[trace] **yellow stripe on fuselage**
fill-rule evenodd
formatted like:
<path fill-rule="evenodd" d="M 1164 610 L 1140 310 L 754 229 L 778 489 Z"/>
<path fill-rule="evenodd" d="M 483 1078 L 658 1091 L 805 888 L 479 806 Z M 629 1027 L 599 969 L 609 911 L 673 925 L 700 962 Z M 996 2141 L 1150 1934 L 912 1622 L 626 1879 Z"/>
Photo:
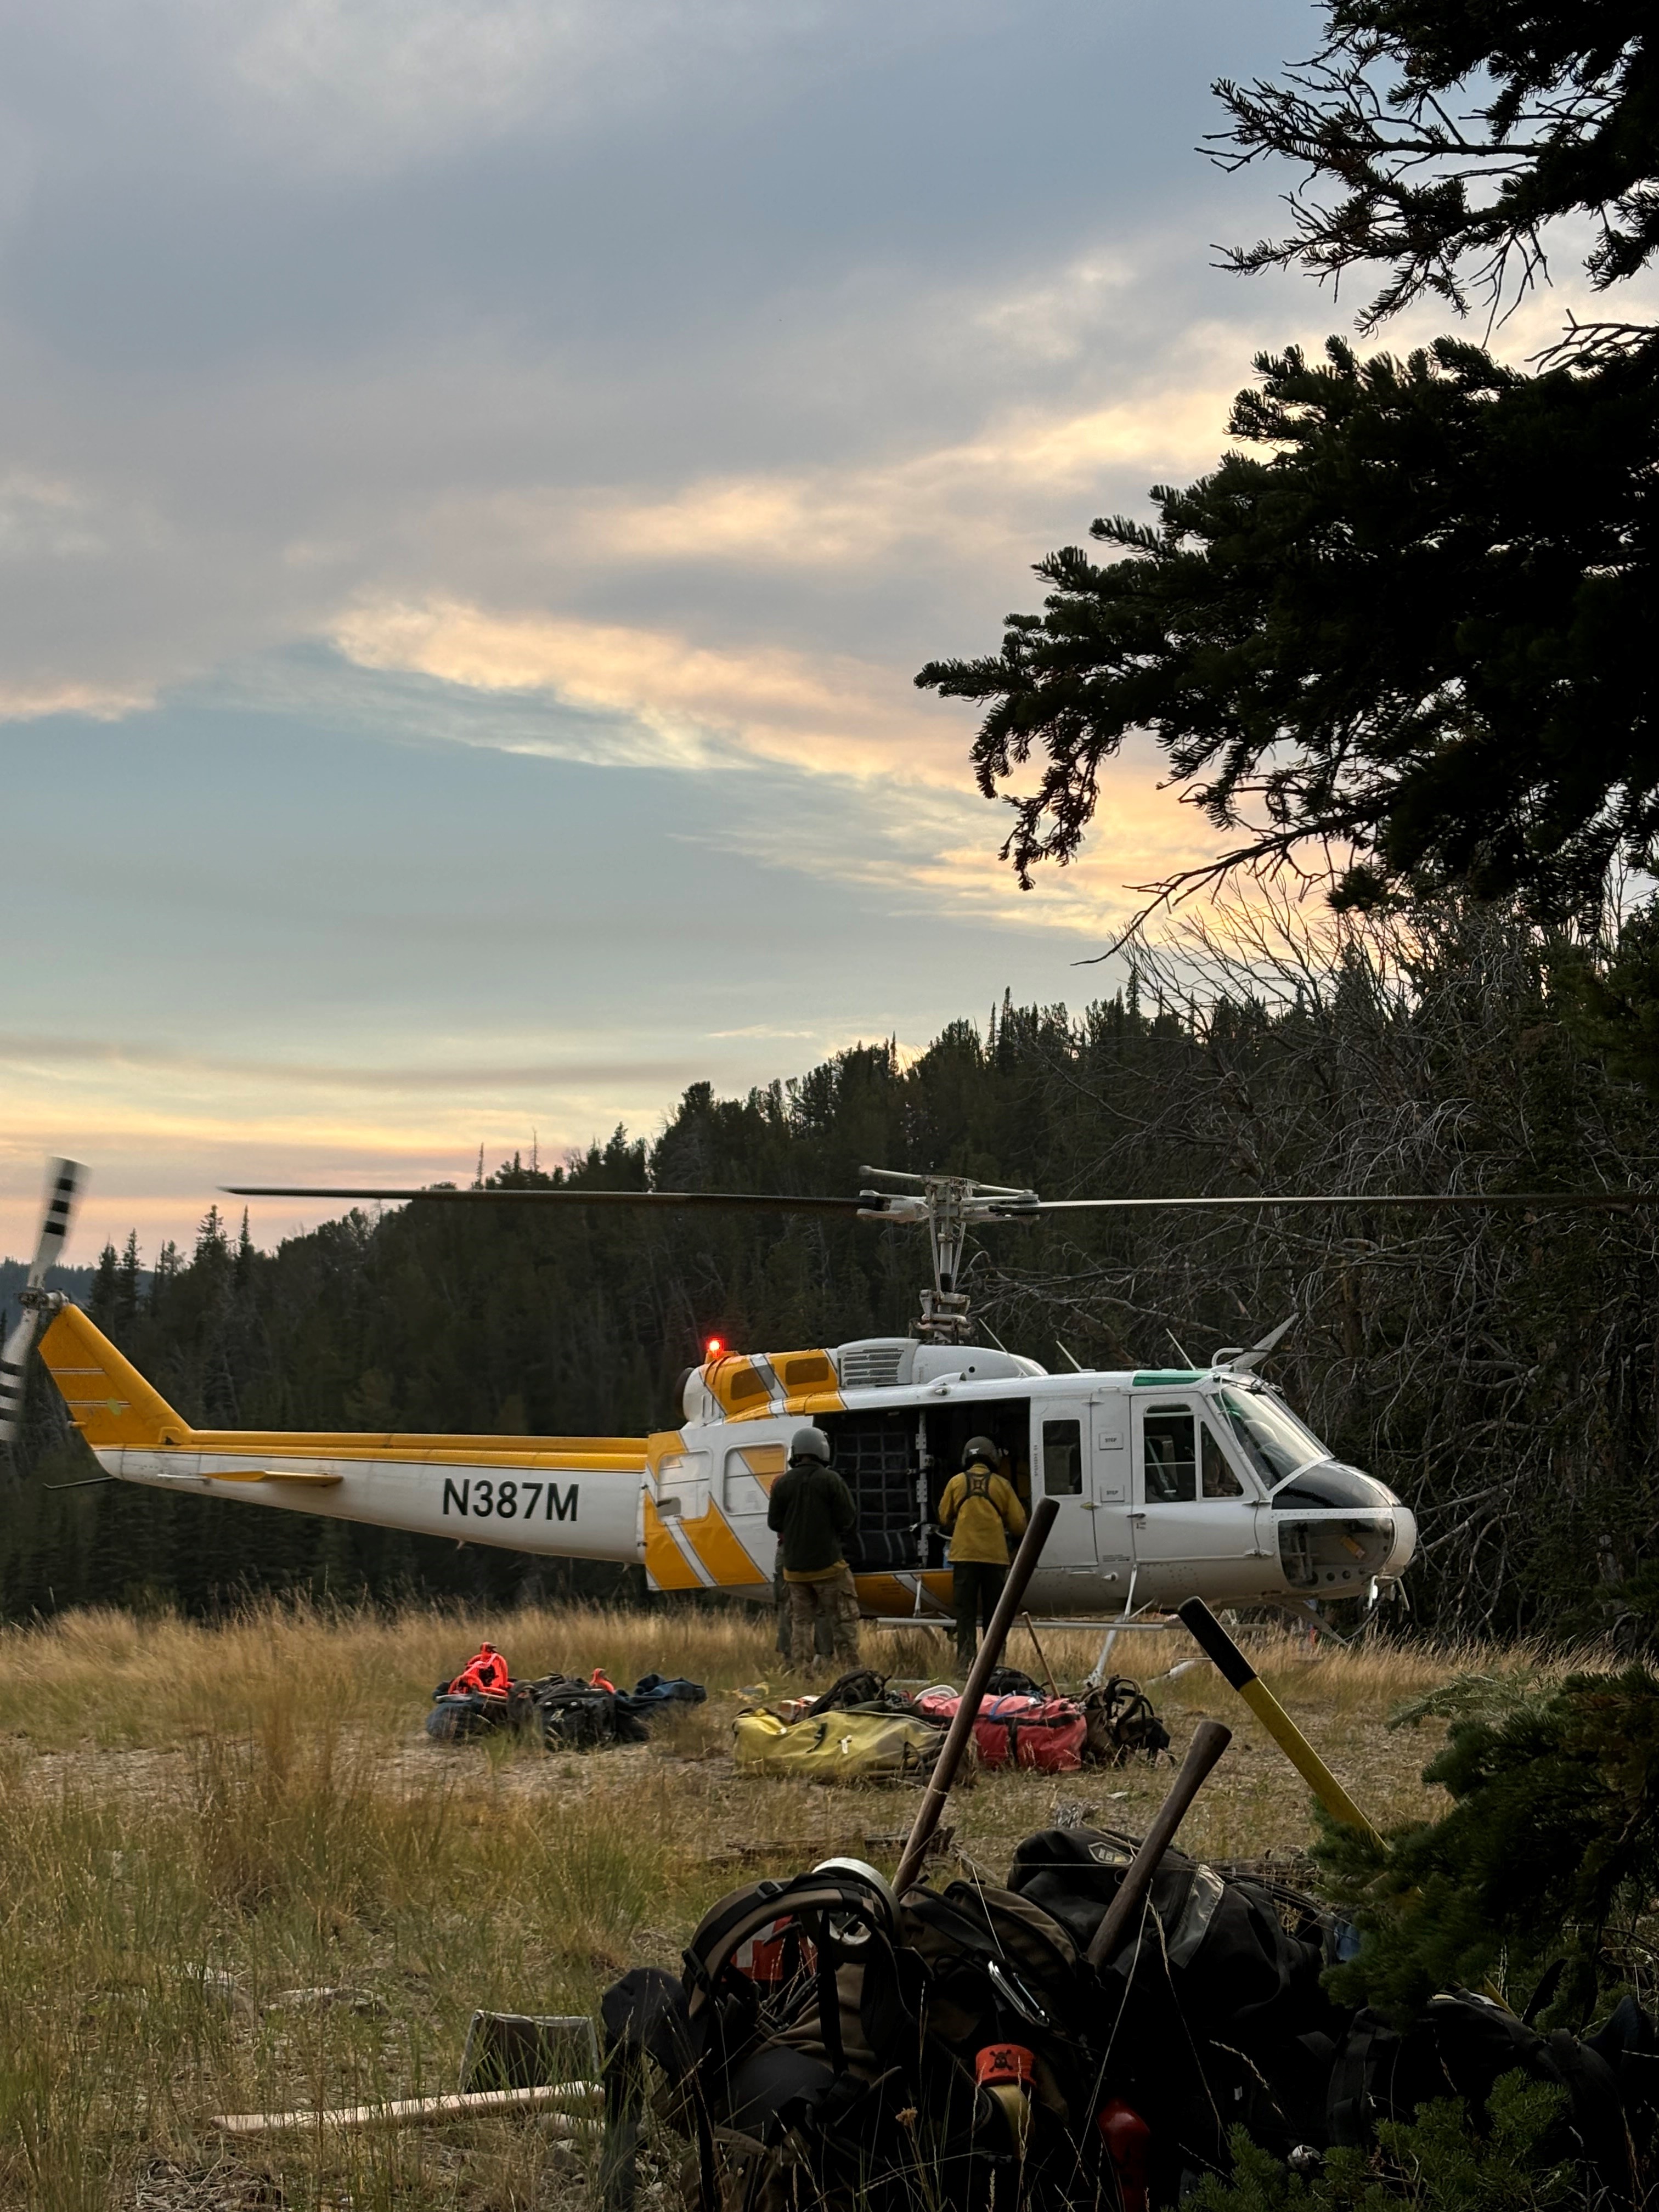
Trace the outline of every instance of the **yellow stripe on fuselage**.
<path fill-rule="evenodd" d="M 503 1437 L 412 1433 L 313 1432 L 195 1429 L 183 1419 L 79 1309 L 67 1305 L 58 1313 L 41 1340 L 40 1351 L 77 1428 L 94 1451 L 125 1448 L 245 1455 L 259 1469 L 283 1458 L 543 1469 L 638 1472 L 646 1465 L 646 1440 L 641 1437 Z"/>
<path fill-rule="evenodd" d="M 661 1591 L 697 1589 L 705 1586 L 665 1526 L 653 1498 L 647 1495 L 643 1502 L 645 1565 L 652 1587 Z"/>

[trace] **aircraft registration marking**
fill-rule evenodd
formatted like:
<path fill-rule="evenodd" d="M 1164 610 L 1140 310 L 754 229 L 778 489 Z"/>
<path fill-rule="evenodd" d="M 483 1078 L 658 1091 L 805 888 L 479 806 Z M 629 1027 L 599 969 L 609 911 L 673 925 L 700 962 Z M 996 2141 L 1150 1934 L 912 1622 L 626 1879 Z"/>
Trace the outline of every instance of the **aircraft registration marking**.
<path fill-rule="evenodd" d="M 466 1517 L 530 1520 L 538 1516 L 544 1521 L 577 1521 L 580 1484 L 573 1481 L 562 1491 L 556 1483 L 482 1477 L 444 1480 L 442 1513 Z"/>

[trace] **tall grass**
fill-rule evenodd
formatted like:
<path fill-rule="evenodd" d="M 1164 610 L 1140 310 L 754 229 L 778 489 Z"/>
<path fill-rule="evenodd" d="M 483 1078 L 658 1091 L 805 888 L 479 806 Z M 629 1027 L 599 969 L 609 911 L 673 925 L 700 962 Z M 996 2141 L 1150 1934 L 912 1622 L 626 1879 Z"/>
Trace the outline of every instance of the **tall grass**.
<path fill-rule="evenodd" d="M 480 1619 L 421 1611 L 392 1618 L 267 1605 L 217 1627 L 93 1612 L 0 1634 L 0 2203 L 55 2212 L 130 2212 L 137 2174 L 161 2160 L 143 2201 L 167 2203 L 166 2172 L 201 2177 L 226 2154 L 206 2123 L 216 2111 L 309 2107 L 452 2088 L 472 2009 L 589 2014 L 616 1972 L 641 1959 L 672 1966 L 694 1919 L 723 1890 L 771 1866 L 780 1872 L 906 1825 L 909 1797 L 740 1777 L 725 1755 L 739 1687 L 780 1680 L 769 1613 L 664 1607 L 644 1613 L 576 1607 Z M 570 2154 L 535 2123 L 495 2121 L 461 2133 L 267 2141 L 238 2155 L 291 2206 L 514 2207 L 550 2204 L 571 2185 Z M 433 1687 L 486 1631 L 518 1672 L 685 1673 L 710 1685 L 709 1704 L 666 1718 L 648 1746 L 578 1759 L 508 1741 L 441 1748 L 419 1727 Z M 1375 1814 L 1398 1818 L 1428 1803 L 1416 1774 L 1434 1741 L 1384 1729 L 1387 1711 L 1465 1668 L 1538 1667 L 1539 1655 L 1379 1645 L 1352 1655 L 1258 1632 L 1252 1645 L 1266 1675 Z M 1182 1838 L 1217 1856 L 1295 1847 L 1310 1832 L 1305 1792 L 1206 1667 L 1155 1692 L 1180 1741 L 1198 1710 L 1221 1712 L 1239 1735 Z M 1168 1778 L 1143 1767 L 1072 1777 L 991 1775 L 951 1811 L 964 1850 L 999 1878 L 1010 1844 L 1069 1797 L 1124 1827 L 1143 1826 Z M 884 1671 L 933 1678 L 949 1668 L 941 1638 L 866 1634 L 866 1655 Z M 1048 1663 L 1073 1682 L 1094 1662 L 1097 1638 L 1065 1630 L 1042 1635 Z M 1191 1648 L 1177 1634 L 1121 1640 L 1115 1661 L 1151 1672 Z M 326 2002 L 284 1994 L 322 1988 L 346 1993 Z M 1009 1658 L 1036 1668 L 1020 1637 Z"/>
<path fill-rule="evenodd" d="M 219 1629 L 99 1613 L 4 1633 L 0 1862 L 0 2203 L 76 2212 L 131 2203 L 134 2172 L 158 2157 L 198 2173 L 222 2154 L 205 2122 L 215 2111 L 307 2107 L 453 2088 L 467 2019 L 474 2008 L 589 2013 L 650 1917 L 669 1930 L 701 1906 L 705 1869 L 684 1850 L 684 1759 L 707 1747 L 696 1717 L 676 1730 L 683 1754 L 559 1761 L 506 1746 L 446 1753 L 418 1732 L 431 1689 L 476 1641 L 477 1624 L 416 1614 L 396 1620 L 269 1607 Z M 650 1629 L 623 1616 L 537 1614 L 489 1624 L 520 1672 L 603 1663 L 622 1676 L 723 1652 L 735 1678 L 761 1641 L 741 1619 Z M 337 2184 L 358 2205 L 454 2203 L 453 2137 L 276 2143 L 242 2154 L 271 2165 L 296 2204 Z M 503 2204 L 538 2201 L 554 2141 L 534 2124 L 493 2124 L 478 2148 Z M 319 1987 L 347 1993 L 327 2002 L 283 1996 Z"/>
<path fill-rule="evenodd" d="M 349 1705 L 356 1720 L 386 1733 L 405 1732 L 439 1678 L 450 1675 L 485 1633 L 505 1650 L 518 1676 L 601 1668 L 626 1686 L 647 1672 L 686 1673 L 721 1688 L 763 1679 L 777 1666 L 771 1613 L 735 1604 L 714 1609 L 668 1607 L 646 1613 L 578 1606 L 477 1616 L 431 1608 L 389 1615 L 270 1601 L 218 1625 L 96 1609 L 62 1614 L 38 1626 L 0 1627 L 0 1732 L 19 1732 L 40 1748 L 94 1743 L 106 1747 L 181 1746 L 203 1730 L 247 1729 L 265 1711 L 273 1683 L 302 1684 L 307 1703 L 319 1711 Z"/>

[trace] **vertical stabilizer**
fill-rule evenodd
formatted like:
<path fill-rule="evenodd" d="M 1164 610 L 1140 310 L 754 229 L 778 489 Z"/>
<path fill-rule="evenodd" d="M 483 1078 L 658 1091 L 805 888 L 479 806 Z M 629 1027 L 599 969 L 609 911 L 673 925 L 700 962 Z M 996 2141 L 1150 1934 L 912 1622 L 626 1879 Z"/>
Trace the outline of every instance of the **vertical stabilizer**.
<path fill-rule="evenodd" d="M 65 1305 L 56 1316 L 41 1340 L 40 1352 L 81 1435 L 94 1450 L 126 1446 L 145 1448 L 186 1443 L 192 1432 L 189 1425 L 78 1308 Z"/>

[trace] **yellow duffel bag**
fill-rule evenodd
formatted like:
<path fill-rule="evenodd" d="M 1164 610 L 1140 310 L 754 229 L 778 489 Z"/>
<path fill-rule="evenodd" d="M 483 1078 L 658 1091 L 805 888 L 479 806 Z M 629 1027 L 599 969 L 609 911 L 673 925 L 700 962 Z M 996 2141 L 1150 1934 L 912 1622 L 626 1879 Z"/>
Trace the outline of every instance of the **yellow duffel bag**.
<path fill-rule="evenodd" d="M 945 1740 L 945 1730 L 918 1717 L 889 1710 L 835 1710 L 791 1723 L 763 1706 L 740 1712 L 734 1723 L 736 1764 L 756 1772 L 798 1774 L 827 1783 L 921 1779 L 930 1773 Z"/>

